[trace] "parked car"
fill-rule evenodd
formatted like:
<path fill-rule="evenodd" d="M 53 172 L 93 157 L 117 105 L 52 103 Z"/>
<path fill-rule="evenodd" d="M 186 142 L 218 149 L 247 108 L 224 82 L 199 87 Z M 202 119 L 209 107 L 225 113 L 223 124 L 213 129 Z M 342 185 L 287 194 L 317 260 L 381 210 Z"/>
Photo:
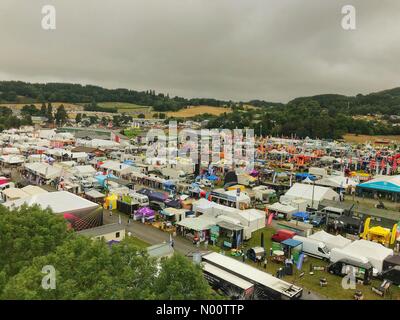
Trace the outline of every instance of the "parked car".
<path fill-rule="evenodd" d="M 280 242 L 279 243 L 288 239 L 294 238 L 293 237 L 297 234 L 294 232 L 289 230 L 281 229 L 280 229 L 271 237 L 272 241 L 276 242 Z"/>
<path fill-rule="evenodd" d="M 326 215 L 321 213 L 317 213 L 319 212 L 312 214 L 309 219 L 311 224 L 316 227 L 320 227 L 325 224 L 326 224 Z"/>
<path fill-rule="evenodd" d="M 150 201 L 149 206 L 152 209 L 156 211 L 160 211 L 164 209 L 167 206 L 164 203 L 156 201 Z"/>

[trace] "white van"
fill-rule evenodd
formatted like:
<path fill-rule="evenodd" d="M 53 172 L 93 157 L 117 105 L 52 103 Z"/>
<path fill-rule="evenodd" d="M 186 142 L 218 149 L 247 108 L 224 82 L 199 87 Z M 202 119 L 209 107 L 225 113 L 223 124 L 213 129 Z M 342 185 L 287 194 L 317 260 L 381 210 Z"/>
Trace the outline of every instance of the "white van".
<path fill-rule="evenodd" d="M 149 198 L 145 195 L 137 193 L 132 193 L 134 192 L 130 193 L 129 194 L 129 195 L 132 199 L 134 201 L 140 204 L 138 205 L 142 207 L 146 206 L 149 206 Z"/>
<path fill-rule="evenodd" d="M 319 259 L 328 260 L 330 259 L 330 253 L 328 249 L 324 243 L 313 239 L 295 235 L 292 239 L 302 242 L 303 252 L 308 255 Z"/>
<path fill-rule="evenodd" d="M 345 211 L 344 209 L 333 207 L 326 207 L 321 210 L 321 212 L 322 212 L 328 215 L 330 216 L 328 217 L 339 217 L 343 215 Z"/>
<path fill-rule="evenodd" d="M 10 188 L 15 188 L 15 184 L 13 182 L 10 182 L 0 185 L 0 192 Z"/>

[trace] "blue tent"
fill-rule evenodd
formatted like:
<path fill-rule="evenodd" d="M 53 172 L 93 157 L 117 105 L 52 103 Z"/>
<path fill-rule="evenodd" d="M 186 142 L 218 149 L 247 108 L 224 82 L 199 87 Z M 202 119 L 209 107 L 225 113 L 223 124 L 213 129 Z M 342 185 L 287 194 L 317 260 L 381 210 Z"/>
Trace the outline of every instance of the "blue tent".
<path fill-rule="evenodd" d="M 164 187 L 171 187 L 175 186 L 175 182 L 171 180 L 168 180 L 163 183 Z"/>
<path fill-rule="evenodd" d="M 314 175 L 307 173 L 296 173 L 295 178 L 299 180 L 304 180 L 308 178 L 313 181 L 315 181 L 317 179 Z"/>
<path fill-rule="evenodd" d="M 105 187 L 106 185 L 106 180 L 110 178 L 118 179 L 117 177 L 111 174 L 107 174 L 109 175 L 99 175 L 95 176 L 96 179 L 102 187 Z"/>
<path fill-rule="evenodd" d="M 309 213 L 307 212 L 298 212 L 293 214 L 292 213 L 292 218 L 295 218 L 296 220 L 305 221 L 309 219 Z"/>
<path fill-rule="evenodd" d="M 289 247 L 294 248 L 298 246 L 302 245 L 302 242 L 297 240 L 291 239 L 287 239 L 283 241 L 282 240 L 281 244 Z"/>
<path fill-rule="evenodd" d="M 132 166 L 136 165 L 135 164 L 133 160 L 126 160 L 122 163 L 124 164 Z"/>
<path fill-rule="evenodd" d="M 192 191 L 197 193 L 200 192 L 200 188 L 198 184 L 196 183 L 192 183 L 191 186 Z"/>
<path fill-rule="evenodd" d="M 356 187 L 367 189 L 369 189 L 376 190 L 386 192 L 393 192 L 400 193 L 400 186 L 396 184 L 390 182 L 384 181 L 377 181 L 371 180 L 371 181 L 360 184 Z"/>
<path fill-rule="evenodd" d="M 205 178 L 211 181 L 217 181 L 218 179 L 218 177 L 214 175 L 210 175 Z"/>

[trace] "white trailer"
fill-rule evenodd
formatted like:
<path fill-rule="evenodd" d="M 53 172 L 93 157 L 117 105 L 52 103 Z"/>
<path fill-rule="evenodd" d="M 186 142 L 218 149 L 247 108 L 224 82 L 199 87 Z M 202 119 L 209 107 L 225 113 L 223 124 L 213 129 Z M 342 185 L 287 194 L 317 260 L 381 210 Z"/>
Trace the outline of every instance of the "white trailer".
<path fill-rule="evenodd" d="M 164 178 L 169 179 L 180 181 L 184 181 L 186 178 L 186 174 L 184 171 L 171 168 L 165 167 L 160 169 L 161 173 L 164 177 Z"/>
<path fill-rule="evenodd" d="M 298 299 L 301 297 L 303 289 L 293 284 L 277 278 L 268 273 L 262 271 L 256 268 L 230 257 L 214 252 L 202 255 L 202 261 L 208 263 L 233 275 L 254 284 L 256 298 L 263 299 L 278 299 L 289 300 Z"/>
<path fill-rule="evenodd" d="M 149 206 L 149 198 L 145 195 L 133 192 L 130 192 L 129 195 L 132 199 L 134 201 L 140 204 L 138 205 L 142 207 L 145 206 Z"/>

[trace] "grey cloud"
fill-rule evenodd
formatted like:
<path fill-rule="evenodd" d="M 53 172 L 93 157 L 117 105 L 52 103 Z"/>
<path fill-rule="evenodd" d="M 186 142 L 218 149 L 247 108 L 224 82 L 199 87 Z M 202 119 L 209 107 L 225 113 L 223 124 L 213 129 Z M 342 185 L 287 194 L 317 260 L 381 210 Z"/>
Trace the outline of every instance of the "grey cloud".
<path fill-rule="evenodd" d="M 140 90 L 150 89 L 188 97 L 211 97 L 236 100 L 259 99 L 285 101 L 298 96 L 323 93 L 336 93 L 351 94 L 364 93 L 398 86 L 400 68 L 397 62 L 400 52 L 400 2 L 396 0 L 329 0 L 113 0 L 46 0 L 1 0 L 0 5 L 0 78 L 33 81 L 62 81 L 97 84 L 112 88 L 125 87 Z M 55 5 L 57 12 L 57 31 L 45 31 L 41 29 L 41 7 L 46 4 Z M 341 6 L 351 4 L 357 8 L 357 31 L 344 31 L 341 27 Z"/>

